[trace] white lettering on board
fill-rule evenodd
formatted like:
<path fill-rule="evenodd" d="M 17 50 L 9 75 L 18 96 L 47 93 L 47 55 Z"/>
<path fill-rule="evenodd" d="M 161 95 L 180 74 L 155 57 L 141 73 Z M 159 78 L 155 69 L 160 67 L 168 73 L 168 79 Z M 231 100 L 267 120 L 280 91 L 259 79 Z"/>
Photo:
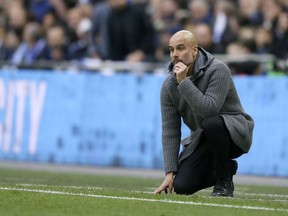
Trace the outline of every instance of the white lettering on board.
<path fill-rule="evenodd" d="M 1 78 L 0 81 L 0 110 L 3 110 L 5 107 L 5 92 L 6 94 L 4 82 Z M 1 145 L 3 145 L 3 138 L 4 134 L 3 132 L 4 128 L 2 122 L 3 121 L 1 118 L 0 125 L 0 139 L 1 137 L 0 143 L 0 149 L 1 147 L 4 148 Z"/>
<path fill-rule="evenodd" d="M 31 154 L 35 154 L 37 145 L 39 127 L 40 119 L 41 119 L 43 106 L 46 93 L 47 85 L 44 81 L 39 84 L 38 90 L 36 83 L 31 83 L 30 88 L 30 97 L 31 95 L 30 104 L 30 118 L 31 126 L 29 140 L 29 153 Z"/>
<path fill-rule="evenodd" d="M 24 130 L 29 132 L 28 147 L 28 151 L 31 155 L 35 154 L 37 149 L 38 135 L 42 113 L 43 106 L 45 99 L 47 87 L 47 83 L 43 81 L 39 83 L 35 81 L 23 80 L 11 81 L 5 82 L 0 78 L 0 110 L 3 114 L 3 119 L 0 119 L 0 147 L 3 151 L 7 153 L 11 151 L 17 154 L 21 153 L 23 141 L 23 134 Z M 24 118 L 28 113 L 31 118 Z M 28 108 L 30 110 L 25 110 Z M 29 127 L 28 129 L 24 127 Z"/>
<path fill-rule="evenodd" d="M 13 151 L 16 153 L 20 153 L 21 149 L 21 145 L 23 132 L 24 117 L 26 93 L 27 92 L 28 84 L 26 81 L 18 81 L 16 87 L 15 91 L 16 89 L 15 95 L 17 99 L 18 97 L 17 103 L 18 101 L 16 113 L 15 118 L 16 116 L 15 140 L 14 147 Z"/>
<path fill-rule="evenodd" d="M 9 82 L 8 85 L 7 97 L 6 104 L 6 112 L 4 128 L 3 133 L 3 148 L 4 152 L 8 152 L 10 150 L 10 146 L 12 130 L 12 125 L 14 108 L 15 86 L 16 86 L 14 82 Z"/>

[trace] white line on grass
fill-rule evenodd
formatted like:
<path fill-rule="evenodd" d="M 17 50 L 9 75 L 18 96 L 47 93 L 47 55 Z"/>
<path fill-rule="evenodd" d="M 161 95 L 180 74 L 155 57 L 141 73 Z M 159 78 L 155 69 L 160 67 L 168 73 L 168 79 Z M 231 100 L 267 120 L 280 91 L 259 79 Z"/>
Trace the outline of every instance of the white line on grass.
<path fill-rule="evenodd" d="M 30 187 L 56 187 L 60 188 L 58 187 L 65 188 L 80 189 L 99 190 L 103 190 L 103 187 L 88 187 L 84 186 L 86 187 L 80 186 L 65 186 L 61 185 L 63 186 L 56 185 L 58 186 L 54 185 L 40 184 L 28 184 L 24 183 L 26 184 L 15 184 L 19 186 Z M 113 189 L 112 187 L 111 189 Z"/>
<path fill-rule="evenodd" d="M 265 197 L 271 197 L 275 198 L 275 197 L 288 199 L 288 195 L 284 194 L 277 194 L 263 193 L 265 194 L 261 193 L 250 193 L 244 192 L 241 190 L 236 190 L 238 191 L 234 192 L 234 196 L 235 194 L 238 195 L 252 196 Z M 209 190 L 205 189 L 204 189 L 201 191 L 209 192 Z"/>
<path fill-rule="evenodd" d="M 267 197 L 271 197 L 275 198 L 273 197 L 286 198 L 287 200 L 288 196 L 288 195 L 282 194 L 270 194 L 254 193 L 238 192 L 238 194 L 240 194 L 250 196 L 254 196 Z"/>
<path fill-rule="evenodd" d="M 33 184 L 22 183 L 18 184 L 15 184 L 19 186 L 30 187 L 50 187 L 73 188 L 84 189 L 103 190 L 104 188 L 102 187 L 96 187 L 78 186 L 68 186 L 60 185 L 62 186 L 56 185 L 58 186 L 43 184 Z M 282 201 L 288 201 L 285 199 L 288 199 L 288 195 L 284 194 L 272 194 L 266 193 L 268 194 L 258 193 L 248 193 L 241 191 L 237 191 L 233 194 L 242 195 L 264 197 L 280 198 L 284 198 L 284 200 L 279 200 Z M 135 190 L 136 191 L 129 191 L 135 193 L 149 194 L 153 194 L 153 192 L 155 188 L 148 188 L 152 190 L 143 191 L 139 191 Z M 207 189 L 203 189 L 202 192 L 211 192 L 211 191 Z M 106 190 L 107 189 L 116 189 L 113 187 L 105 187 Z M 274 201 L 273 199 L 272 201 Z M 235 197 L 234 198 L 235 200 Z"/>
<path fill-rule="evenodd" d="M 268 202 L 266 201 L 277 203 L 285 203 L 286 205 L 287 201 L 286 199 L 275 199 L 271 200 L 270 198 L 270 200 L 258 198 L 249 198 L 249 200 L 263 202 Z M 136 191 L 132 191 L 133 193 L 146 194 L 153 194 L 153 192 L 146 192 Z M 198 196 L 203 198 L 210 199 L 215 199 L 215 198 L 210 196 L 204 195 L 199 195 L 198 193 Z M 233 200 L 243 200 L 243 198 L 235 197 L 233 197 Z"/>
<path fill-rule="evenodd" d="M 192 202 L 180 201 L 163 199 L 165 200 L 152 199 L 142 198 L 128 197 L 110 196 L 95 194 L 74 193 L 66 192 L 62 191 L 42 190 L 20 188 L 19 188 L 0 187 L 0 190 L 13 191 L 31 192 L 38 193 L 53 194 L 64 195 L 77 196 L 81 196 L 99 198 L 109 199 L 126 200 L 142 201 L 149 202 L 173 203 L 178 204 L 193 205 L 204 206 L 217 207 L 232 208 L 241 209 L 252 210 L 273 211 L 284 212 L 288 212 L 288 209 L 277 208 L 273 208 L 254 206 L 239 206 L 235 205 L 219 204 L 210 203 Z"/>
<path fill-rule="evenodd" d="M 286 204 L 288 196 L 287 195 L 277 194 L 268 194 L 252 193 L 238 192 L 237 194 L 245 195 L 250 196 L 256 196 L 274 198 L 272 201 L 270 198 L 269 202 L 279 202 L 283 203 L 284 201 Z M 28 184 L 24 183 L 26 184 L 18 184 L 16 185 L 27 187 L 52 187 L 71 188 L 81 189 L 98 190 L 103 190 L 103 188 L 101 187 L 96 187 L 70 186 L 57 186 L 42 184 Z M 130 192 L 142 194 L 153 194 L 152 187 L 151 191 L 130 191 Z M 256 198 L 248 199 L 251 200 L 264 202 L 268 202 L 267 201 L 266 199 Z M 242 198 L 236 197 L 232 198 L 235 199 L 242 200 Z M 199 196 L 207 198 L 207 196 L 201 195 L 199 195 Z M 285 199 L 275 199 L 275 197 L 283 198 Z M 205 189 L 201 191 L 209 191 Z M 109 189 L 113 189 L 115 188 L 111 188 Z M 213 197 L 209 197 L 212 198 L 213 200 Z"/>

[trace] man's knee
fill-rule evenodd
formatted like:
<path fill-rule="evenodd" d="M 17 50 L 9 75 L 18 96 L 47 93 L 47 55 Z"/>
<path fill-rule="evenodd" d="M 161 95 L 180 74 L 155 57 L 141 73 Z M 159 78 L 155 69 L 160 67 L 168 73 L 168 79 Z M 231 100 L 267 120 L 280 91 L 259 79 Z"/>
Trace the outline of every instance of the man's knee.
<path fill-rule="evenodd" d="M 203 120 L 201 124 L 201 128 L 205 131 L 203 132 L 207 132 L 209 133 L 210 131 L 214 131 L 216 129 L 220 127 L 223 127 L 224 123 L 224 119 L 223 121 L 222 117 L 218 116 L 211 116 L 213 117 L 209 117 Z"/>
<path fill-rule="evenodd" d="M 197 188 L 198 187 L 193 186 L 193 184 L 186 182 L 180 181 L 179 179 L 175 178 L 174 183 L 174 191 L 176 194 L 183 195 L 190 195 L 198 191 Z"/>

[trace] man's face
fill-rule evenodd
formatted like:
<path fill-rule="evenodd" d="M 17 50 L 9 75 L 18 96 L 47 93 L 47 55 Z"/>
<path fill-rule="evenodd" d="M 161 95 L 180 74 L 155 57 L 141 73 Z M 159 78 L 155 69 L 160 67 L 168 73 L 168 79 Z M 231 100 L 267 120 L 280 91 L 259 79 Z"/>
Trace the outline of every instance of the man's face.
<path fill-rule="evenodd" d="M 108 2 L 111 8 L 114 9 L 120 9 L 126 6 L 127 2 L 127 0 L 108 0 Z"/>
<path fill-rule="evenodd" d="M 188 66 L 194 62 L 194 58 L 193 54 L 195 50 L 193 49 L 196 47 L 192 47 L 191 43 L 185 38 L 183 34 L 176 34 L 172 36 L 169 42 L 169 49 L 171 61 L 175 64 L 174 65 L 178 63 L 179 62 L 181 62 Z"/>

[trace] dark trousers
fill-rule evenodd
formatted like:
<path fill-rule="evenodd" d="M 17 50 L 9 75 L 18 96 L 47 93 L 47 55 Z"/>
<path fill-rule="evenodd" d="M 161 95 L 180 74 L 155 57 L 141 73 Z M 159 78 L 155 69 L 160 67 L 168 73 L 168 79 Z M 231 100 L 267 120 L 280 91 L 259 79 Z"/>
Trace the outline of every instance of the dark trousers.
<path fill-rule="evenodd" d="M 174 191 L 178 194 L 192 194 L 202 189 L 215 185 L 216 181 L 219 180 L 229 178 L 231 174 L 231 159 L 241 156 L 243 152 L 239 147 L 234 144 L 226 127 L 223 118 L 219 116 L 209 117 L 202 122 L 203 135 L 198 146 L 196 148 L 192 155 L 182 161 L 179 165 L 177 173 L 174 180 Z"/>

